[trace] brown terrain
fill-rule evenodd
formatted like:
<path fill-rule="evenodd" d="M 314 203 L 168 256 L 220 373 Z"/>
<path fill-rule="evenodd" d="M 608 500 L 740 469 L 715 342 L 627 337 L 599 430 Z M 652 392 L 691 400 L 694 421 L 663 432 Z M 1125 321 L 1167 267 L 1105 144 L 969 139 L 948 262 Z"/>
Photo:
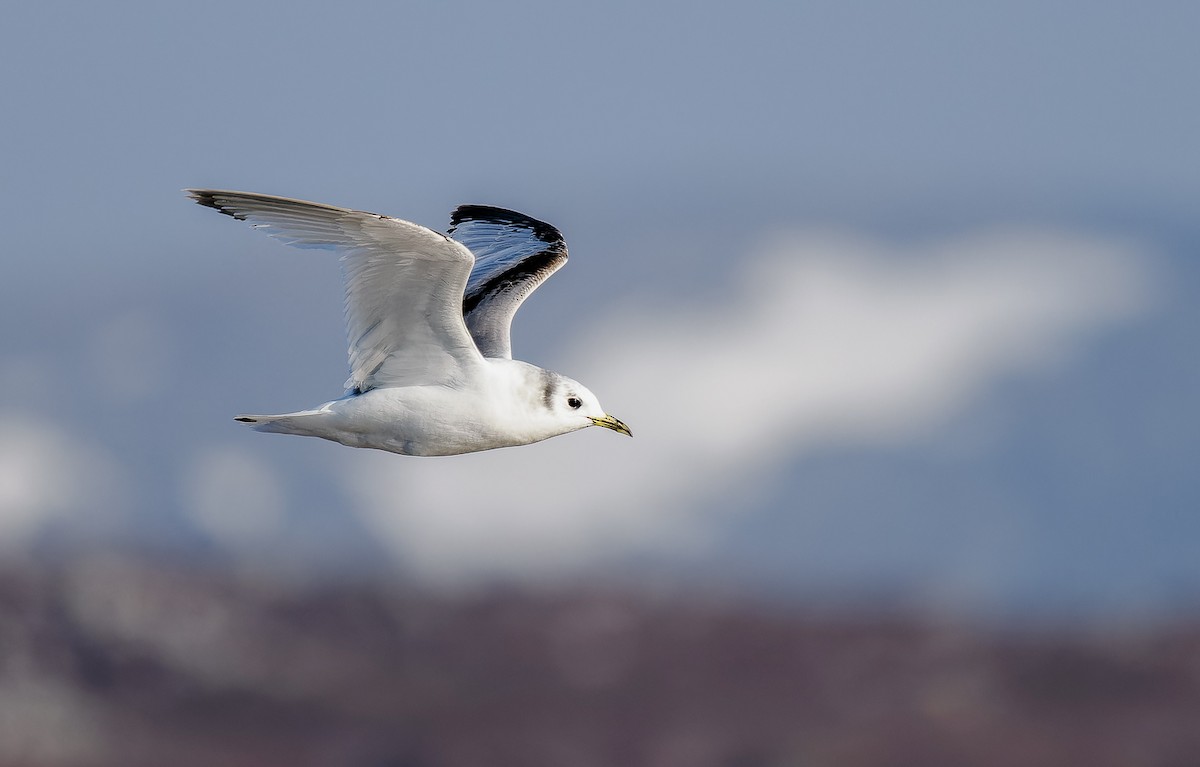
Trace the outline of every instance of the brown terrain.
<path fill-rule="evenodd" d="M 301 590 L 230 575 L 106 559 L 55 567 L 0 569 L 0 765 L 151 766 L 541 767 L 798 767 L 812 765 L 1056 765 L 1185 767 L 1200 764 L 1200 623 L 1136 630 L 1005 630 L 923 617 L 788 609 L 717 600 L 678 600 L 610 590 L 504 591 L 454 597 L 392 587 L 350 584 Z"/>

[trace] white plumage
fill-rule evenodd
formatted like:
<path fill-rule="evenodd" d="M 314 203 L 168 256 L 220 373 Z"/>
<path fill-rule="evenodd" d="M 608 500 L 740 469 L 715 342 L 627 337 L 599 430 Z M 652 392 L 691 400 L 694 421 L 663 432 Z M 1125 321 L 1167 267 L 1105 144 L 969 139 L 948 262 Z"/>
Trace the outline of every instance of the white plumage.
<path fill-rule="evenodd" d="M 244 221 L 290 245 L 339 251 L 343 265 L 350 372 L 345 396 L 308 411 L 278 415 L 246 415 L 236 418 L 262 431 L 320 437 L 355 447 L 370 447 L 408 455 L 445 455 L 527 444 L 595 424 L 629 435 L 623 422 L 605 413 L 589 389 L 566 377 L 510 358 L 510 320 L 525 298 L 568 259 L 564 241 L 555 227 L 511 210 L 475 205 L 459 207 L 452 216 L 451 237 L 397 218 L 286 198 L 243 192 L 195 189 L 186 191 L 197 202 Z"/>

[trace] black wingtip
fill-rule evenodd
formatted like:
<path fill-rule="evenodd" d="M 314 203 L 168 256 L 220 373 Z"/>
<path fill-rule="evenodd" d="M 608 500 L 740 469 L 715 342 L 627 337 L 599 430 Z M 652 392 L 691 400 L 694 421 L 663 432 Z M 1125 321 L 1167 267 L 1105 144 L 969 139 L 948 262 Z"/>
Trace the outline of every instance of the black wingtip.
<path fill-rule="evenodd" d="M 219 209 L 219 205 L 215 199 L 215 191 L 211 190 L 189 188 L 182 190 L 186 195 L 199 204 L 210 207 Z"/>
<path fill-rule="evenodd" d="M 560 231 L 552 225 L 517 211 L 492 206 L 477 204 L 466 204 L 458 207 L 452 212 L 450 234 L 462 223 L 468 221 L 485 221 L 527 229 L 543 242 L 552 243 L 562 242 L 564 238 Z"/>
<path fill-rule="evenodd" d="M 217 200 L 217 196 L 222 193 L 216 190 L 198 189 L 185 189 L 184 192 L 194 201 L 199 204 L 216 210 L 221 213 L 232 217 L 239 220 L 245 220 L 245 216 L 225 206 Z"/>

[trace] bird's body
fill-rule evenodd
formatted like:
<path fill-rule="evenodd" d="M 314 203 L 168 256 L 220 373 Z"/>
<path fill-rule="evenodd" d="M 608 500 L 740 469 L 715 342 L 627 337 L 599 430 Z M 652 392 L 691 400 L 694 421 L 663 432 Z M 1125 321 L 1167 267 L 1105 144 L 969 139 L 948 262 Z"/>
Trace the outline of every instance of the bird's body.
<path fill-rule="evenodd" d="M 321 437 L 352 447 L 376 448 L 406 455 L 450 455 L 502 447 L 525 445 L 564 433 L 562 421 L 548 416 L 542 398 L 531 399 L 527 392 L 552 380 L 545 371 L 523 362 L 501 359 L 488 359 L 480 377 L 456 388 L 444 385 L 417 385 L 371 389 L 360 394 L 351 393 L 308 411 L 277 416 L 238 416 L 238 420 L 254 425 L 259 431 Z M 576 429 L 592 425 L 589 421 L 578 421 Z"/>
<path fill-rule="evenodd" d="M 311 410 L 277 415 L 243 415 L 236 418 L 260 431 L 318 437 L 354 447 L 374 448 L 407 455 L 449 455 L 528 444 L 596 424 L 629 435 L 628 427 L 603 411 L 593 394 L 572 379 L 511 358 L 509 338 L 510 319 L 527 295 L 566 261 L 566 248 L 556 228 L 516 212 L 482 206 L 462 206 L 453 214 L 451 232 L 459 231 L 462 242 L 412 223 L 380 215 L 259 194 L 210 190 L 188 190 L 192 198 L 296 246 L 332 249 L 343 253 L 351 374 L 345 395 Z"/>

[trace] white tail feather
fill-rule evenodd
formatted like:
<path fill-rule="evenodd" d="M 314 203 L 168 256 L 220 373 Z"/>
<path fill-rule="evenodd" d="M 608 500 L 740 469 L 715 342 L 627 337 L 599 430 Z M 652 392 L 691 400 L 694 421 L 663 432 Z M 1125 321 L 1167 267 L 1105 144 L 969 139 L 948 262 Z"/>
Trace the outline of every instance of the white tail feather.
<path fill-rule="evenodd" d="M 248 425 L 255 430 L 261 432 L 300 435 L 309 435 L 313 433 L 313 426 L 312 419 L 318 416 L 327 415 L 328 411 L 320 409 L 285 414 L 273 415 L 237 415 L 234 420 Z"/>

